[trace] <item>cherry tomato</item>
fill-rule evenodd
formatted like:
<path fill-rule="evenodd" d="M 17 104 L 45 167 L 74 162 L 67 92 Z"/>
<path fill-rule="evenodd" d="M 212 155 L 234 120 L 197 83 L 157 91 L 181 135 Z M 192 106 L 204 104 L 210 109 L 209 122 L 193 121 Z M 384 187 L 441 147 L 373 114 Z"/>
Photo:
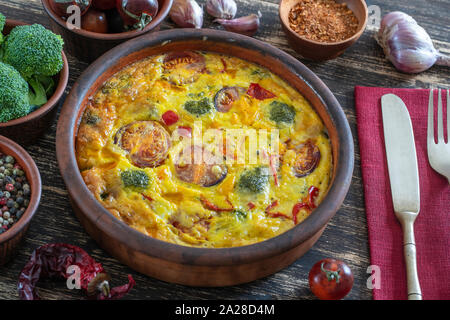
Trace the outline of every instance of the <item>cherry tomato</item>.
<path fill-rule="evenodd" d="M 124 27 L 124 23 L 119 13 L 114 9 L 110 10 L 106 10 L 105 13 L 107 18 L 108 24 L 108 33 L 120 33 L 125 31 Z"/>
<path fill-rule="evenodd" d="M 321 300 L 338 300 L 344 298 L 349 293 L 352 288 L 354 280 L 353 274 L 348 265 L 341 261 L 329 258 L 318 261 L 311 269 L 309 275 L 309 283 L 311 291 Z"/>
<path fill-rule="evenodd" d="M 218 111 L 223 113 L 228 112 L 231 108 L 234 102 L 239 99 L 243 89 L 245 93 L 245 89 L 238 87 L 225 87 L 219 91 L 216 95 L 214 99 L 214 103 L 217 110 Z"/>
<path fill-rule="evenodd" d="M 94 9 L 90 9 L 87 13 L 82 16 L 81 23 L 81 29 L 89 31 L 99 33 L 107 33 L 108 31 L 108 24 L 106 16 L 103 12 Z"/>
<path fill-rule="evenodd" d="M 134 165 L 143 168 L 148 167 L 153 168 L 162 165 L 167 158 L 171 144 L 170 134 L 165 129 L 162 125 L 154 121 L 135 121 L 119 129 L 115 136 L 114 141 L 118 146 L 128 153 L 130 159 Z"/>
<path fill-rule="evenodd" d="M 116 0 L 92 0 L 92 6 L 97 9 L 100 10 L 107 10 L 114 9 L 116 6 Z"/>
<path fill-rule="evenodd" d="M 157 0 L 116 0 L 116 7 L 119 13 L 124 21 L 125 25 L 138 29 L 142 29 L 148 24 L 152 21 L 153 17 L 157 14 L 159 5 Z"/>
<path fill-rule="evenodd" d="M 92 0 L 50 0 L 49 3 L 50 7 L 58 16 L 62 17 L 66 17 L 70 16 L 73 12 L 67 12 L 68 7 L 69 7 L 74 5 L 79 7 L 81 12 L 81 15 L 84 15 L 87 11 L 91 5 Z"/>

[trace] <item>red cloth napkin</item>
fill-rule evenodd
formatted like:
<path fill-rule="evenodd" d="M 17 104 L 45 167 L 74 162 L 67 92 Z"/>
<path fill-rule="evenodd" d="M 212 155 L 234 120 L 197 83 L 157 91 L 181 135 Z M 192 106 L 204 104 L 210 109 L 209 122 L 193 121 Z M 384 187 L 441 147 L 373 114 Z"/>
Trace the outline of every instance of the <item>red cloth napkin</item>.
<path fill-rule="evenodd" d="M 381 96 L 390 93 L 398 95 L 406 105 L 411 117 L 415 140 L 419 168 L 421 203 L 421 209 L 415 223 L 415 233 L 419 279 L 424 299 L 450 299 L 450 187 L 447 179 L 435 172 L 429 165 L 427 154 L 427 122 L 429 90 L 421 89 L 398 89 L 363 87 L 356 86 L 355 91 L 355 99 L 363 181 L 368 228 L 371 264 L 379 266 L 381 279 L 380 289 L 373 289 L 373 297 L 378 300 L 395 299 L 407 299 L 406 273 L 403 252 L 402 229 L 394 214 L 385 151 L 381 107 Z M 435 93 L 435 106 L 437 102 L 437 93 Z"/>

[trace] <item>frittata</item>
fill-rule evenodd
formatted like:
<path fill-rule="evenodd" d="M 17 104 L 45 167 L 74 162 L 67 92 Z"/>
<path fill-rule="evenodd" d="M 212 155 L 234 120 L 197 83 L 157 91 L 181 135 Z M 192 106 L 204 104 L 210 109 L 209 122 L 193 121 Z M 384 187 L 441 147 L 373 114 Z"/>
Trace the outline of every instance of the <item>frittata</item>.
<path fill-rule="evenodd" d="M 283 80 L 266 69 L 238 58 L 209 52 L 185 51 L 148 57 L 124 68 L 107 81 L 89 100 L 80 123 L 76 141 L 76 152 L 79 168 L 86 185 L 99 202 L 118 219 L 146 235 L 165 241 L 188 246 L 203 247 L 230 247 L 246 245 L 269 239 L 290 229 L 310 215 L 327 193 L 332 171 L 332 154 L 330 142 L 324 124 L 305 98 Z"/>

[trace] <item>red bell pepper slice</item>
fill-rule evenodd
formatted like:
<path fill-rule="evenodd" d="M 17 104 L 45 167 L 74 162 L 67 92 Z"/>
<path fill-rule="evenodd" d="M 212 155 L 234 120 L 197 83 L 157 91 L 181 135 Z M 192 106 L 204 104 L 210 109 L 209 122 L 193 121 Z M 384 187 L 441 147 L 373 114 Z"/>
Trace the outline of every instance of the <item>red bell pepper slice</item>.
<path fill-rule="evenodd" d="M 308 190 L 308 195 L 304 201 L 299 203 L 295 204 L 293 208 L 292 213 L 294 224 L 297 224 L 298 220 L 297 219 L 297 215 L 301 209 L 307 209 L 308 211 L 312 211 L 313 209 L 317 207 L 315 203 L 315 199 L 318 195 L 320 189 L 314 186 L 311 186 Z"/>
<path fill-rule="evenodd" d="M 276 95 L 269 91 L 261 87 L 259 84 L 255 83 L 251 83 L 247 92 L 248 95 L 254 98 L 259 100 L 263 100 L 272 98 L 276 97 Z"/>
<path fill-rule="evenodd" d="M 163 122 L 168 126 L 169 126 L 178 122 L 179 118 L 178 114 L 171 110 L 170 110 L 166 112 L 162 115 Z"/>
<path fill-rule="evenodd" d="M 231 205 L 231 208 L 221 208 L 217 206 L 202 196 L 201 199 L 200 198 L 202 204 L 206 209 L 218 212 L 229 212 L 234 210 L 234 208 L 229 200 L 226 201 Z"/>

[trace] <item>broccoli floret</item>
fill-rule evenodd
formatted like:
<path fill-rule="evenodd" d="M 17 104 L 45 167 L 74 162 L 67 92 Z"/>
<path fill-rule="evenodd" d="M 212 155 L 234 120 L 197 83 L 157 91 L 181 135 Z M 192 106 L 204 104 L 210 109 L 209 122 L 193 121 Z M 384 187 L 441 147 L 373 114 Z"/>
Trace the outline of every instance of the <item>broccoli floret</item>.
<path fill-rule="evenodd" d="M 1 45 L 4 39 L 2 33 L 3 30 L 6 23 L 6 18 L 1 12 L 0 15 L 0 43 Z M 0 57 L 1 59 L 1 54 Z"/>
<path fill-rule="evenodd" d="M 21 77 L 20 73 L 11 66 L 0 62 L 0 122 L 5 122 L 22 117 L 28 114 L 30 110 L 28 96 L 28 83 Z"/>
<path fill-rule="evenodd" d="M 241 191 L 255 193 L 260 193 L 264 191 L 269 182 L 269 172 L 267 167 L 255 167 L 257 168 L 245 170 L 239 178 L 238 187 Z"/>
<path fill-rule="evenodd" d="M 98 124 L 101 120 L 99 116 L 95 114 L 90 111 L 88 112 L 86 112 L 83 117 L 83 122 L 89 125 L 94 125 Z"/>
<path fill-rule="evenodd" d="M 123 183 L 125 187 L 130 187 L 134 188 L 143 189 L 147 188 L 149 184 L 149 178 L 147 174 L 143 171 L 141 170 L 130 169 L 123 171 L 121 174 L 121 178 Z"/>
<path fill-rule="evenodd" d="M 0 32 L 2 32 L 4 27 L 6 23 L 6 18 L 0 11 Z"/>
<path fill-rule="evenodd" d="M 197 101 L 193 100 L 187 101 L 184 105 L 185 110 L 189 111 L 188 112 L 197 116 L 201 116 L 208 113 L 213 109 L 213 105 L 212 104 L 208 98 L 207 98 L 202 99 Z"/>
<path fill-rule="evenodd" d="M 22 76 L 30 85 L 32 89 L 29 96 L 30 104 L 39 106 L 47 102 L 47 97 L 52 94 L 54 87 L 54 82 L 51 77 L 60 72 L 63 67 L 63 61 L 62 54 L 63 42 L 62 38 L 38 24 L 15 27 L 6 38 L 3 47 L 3 62 L 11 65 L 19 71 Z"/>
<path fill-rule="evenodd" d="M 247 217 L 247 212 L 244 211 L 240 209 L 236 209 L 231 212 L 238 220 L 242 220 L 241 221 L 246 219 Z"/>
<path fill-rule="evenodd" d="M 296 113 L 295 109 L 291 106 L 285 103 L 277 101 L 274 101 L 269 104 L 270 110 L 270 119 L 278 124 L 285 123 L 290 124 L 294 122 L 295 117 Z"/>

